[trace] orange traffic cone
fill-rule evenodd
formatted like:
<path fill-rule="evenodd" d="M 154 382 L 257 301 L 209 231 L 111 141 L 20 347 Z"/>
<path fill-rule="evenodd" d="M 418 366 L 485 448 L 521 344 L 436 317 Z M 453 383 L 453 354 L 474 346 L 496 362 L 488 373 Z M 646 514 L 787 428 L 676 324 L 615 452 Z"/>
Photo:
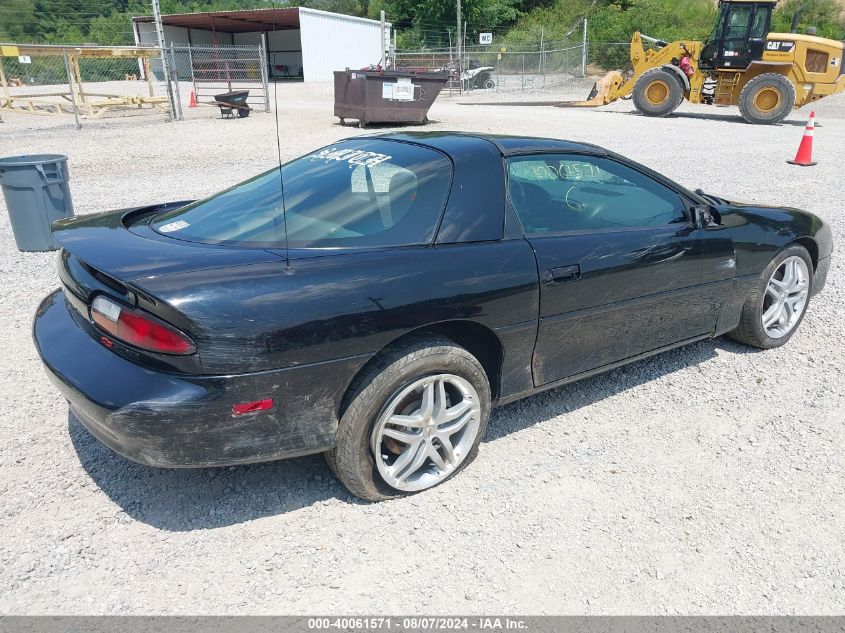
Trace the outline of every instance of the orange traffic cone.
<path fill-rule="evenodd" d="M 794 165 L 805 166 L 813 166 L 818 164 L 812 160 L 812 152 L 815 123 L 815 112 L 811 112 L 804 135 L 801 142 L 797 153 L 795 159 L 787 162 Z"/>
<path fill-rule="evenodd" d="M 190 94 L 190 96 L 189 107 L 193 108 L 198 106 L 195 92 L 192 90 Z"/>

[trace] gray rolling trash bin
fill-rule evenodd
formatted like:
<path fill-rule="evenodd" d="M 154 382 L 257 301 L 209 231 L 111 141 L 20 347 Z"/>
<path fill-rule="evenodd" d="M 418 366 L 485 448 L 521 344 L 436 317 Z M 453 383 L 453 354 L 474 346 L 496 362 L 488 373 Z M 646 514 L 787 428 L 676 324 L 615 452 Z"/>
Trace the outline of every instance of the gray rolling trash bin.
<path fill-rule="evenodd" d="M 60 248 L 52 237 L 51 224 L 56 220 L 72 216 L 73 208 L 69 186 L 69 175 L 66 156 L 55 154 L 41 154 L 0 158 L 0 181 L 17 246 L 20 251 L 48 251 Z"/>

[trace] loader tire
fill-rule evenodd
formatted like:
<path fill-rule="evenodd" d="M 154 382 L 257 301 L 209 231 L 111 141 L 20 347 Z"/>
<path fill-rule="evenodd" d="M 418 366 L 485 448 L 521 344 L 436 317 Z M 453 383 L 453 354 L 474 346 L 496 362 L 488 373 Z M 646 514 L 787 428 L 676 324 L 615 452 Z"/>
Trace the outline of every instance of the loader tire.
<path fill-rule="evenodd" d="M 677 109 L 684 97 L 684 90 L 679 80 L 675 74 L 662 68 L 654 68 L 644 73 L 637 81 L 633 90 L 633 100 L 638 111 L 647 116 L 660 117 L 666 117 Z"/>
<path fill-rule="evenodd" d="M 782 75 L 774 73 L 766 73 L 753 78 L 742 88 L 738 103 L 740 112 L 744 120 L 752 124 L 769 125 L 775 125 L 784 120 L 793 110 L 796 98 L 795 87 L 789 79 Z"/>

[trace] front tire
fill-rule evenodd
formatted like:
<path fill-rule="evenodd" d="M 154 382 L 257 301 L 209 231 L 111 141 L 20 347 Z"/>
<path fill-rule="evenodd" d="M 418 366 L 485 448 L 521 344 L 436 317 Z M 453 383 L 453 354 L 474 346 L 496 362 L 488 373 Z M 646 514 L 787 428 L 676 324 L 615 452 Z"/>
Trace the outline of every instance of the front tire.
<path fill-rule="evenodd" d="M 812 262 L 806 249 L 797 244 L 783 250 L 770 262 L 755 285 L 744 305 L 739 326 L 728 335 L 740 342 L 762 349 L 772 349 L 783 345 L 789 341 L 803 321 L 812 291 Z"/>
<path fill-rule="evenodd" d="M 677 109 L 683 101 L 684 91 L 678 78 L 674 73 L 662 68 L 655 68 L 646 72 L 637 80 L 633 90 L 633 99 L 636 107 L 643 115 L 657 117 L 666 117 Z"/>
<path fill-rule="evenodd" d="M 784 76 L 774 73 L 765 73 L 750 80 L 743 88 L 740 94 L 738 105 L 742 116 L 747 122 L 754 124 L 774 125 L 780 123 L 792 112 L 796 98 L 795 88 L 790 80 Z"/>
<path fill-rule="evenodd" d="M 333 472 L 353 495 L 369 501 L 380 501 L 427 490 L 443 483 L 465 468 L 475 457 L 486 430 L 491 408 L 490 386 L 485 371 L 474 356 L 448 339 L 438 337 L 420 339 L 387 354 L 357 379 L 339 422 L 336 447 L 325 456 Z"/>

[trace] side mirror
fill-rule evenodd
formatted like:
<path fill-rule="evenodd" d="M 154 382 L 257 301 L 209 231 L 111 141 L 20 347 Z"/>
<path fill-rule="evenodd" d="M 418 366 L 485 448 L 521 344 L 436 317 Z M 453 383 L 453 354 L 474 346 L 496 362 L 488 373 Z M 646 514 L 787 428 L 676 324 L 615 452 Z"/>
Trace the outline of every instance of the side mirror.
<path fill-rule="evenodd" d="M 718 226 L 718 224 L 715 219 L 709 206 L 699 205 L 693 208 L 693 215 L 695 226 L 698 228 L 705 229 Z"/>

